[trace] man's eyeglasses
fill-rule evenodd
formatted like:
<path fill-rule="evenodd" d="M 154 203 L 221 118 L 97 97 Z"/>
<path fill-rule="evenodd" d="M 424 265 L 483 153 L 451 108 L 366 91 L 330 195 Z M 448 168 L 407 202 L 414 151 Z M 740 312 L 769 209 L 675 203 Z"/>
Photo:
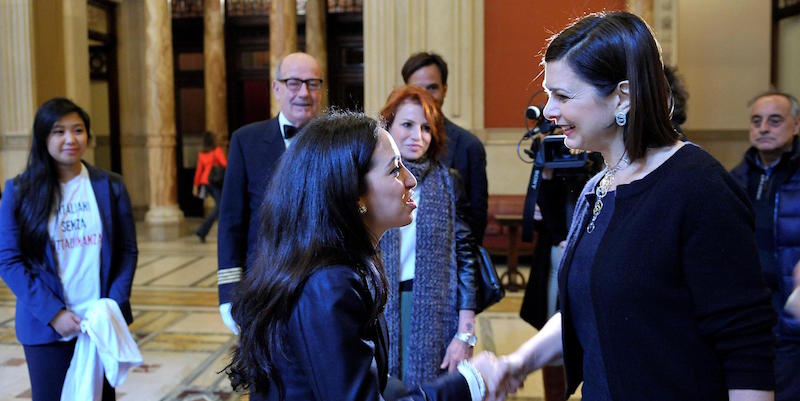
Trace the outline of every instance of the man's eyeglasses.
<path fill-rule="evenodd" d="M 303 84 L 307 84 L 306 85 L 309 91 L 313 91 L 320 90 L 322 87 L 323 79 L 311 79 L 303 80 L 295 78 L 279 79 L 278 81 L 284 83 L 290 91 L 295 92 L 300 90 Z"/>

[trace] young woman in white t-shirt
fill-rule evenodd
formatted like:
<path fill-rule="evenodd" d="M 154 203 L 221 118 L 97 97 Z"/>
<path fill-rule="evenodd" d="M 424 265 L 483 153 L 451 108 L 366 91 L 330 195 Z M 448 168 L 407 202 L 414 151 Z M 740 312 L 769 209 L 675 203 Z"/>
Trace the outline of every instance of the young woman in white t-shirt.
<path fill-rule="evenodd" d="M 31 149 L 25 171 L 5 183 L 5 198 L 0 206 L 0 267 L 0 275 L 18 299 L 15 317 L 17 338 L 23 346 L 29 371 L 33 401 L 60 399 L 64 380 L 75 346 L 75 337 L 80 331 L 80 321 L 90 304 L 100 298 L 110 298 L 116 301 L 129 324 L 132 320 L 129 298 L 138 252 L 129 196 L 119 175 L 98 169 L 81 160 L 90 139 L 90 119 L 85 111 L 67 98 L 53 98 L 41 105 L 35 116 Z M 103 389 L 103 400 L 115 400 L 114 389 L 106 382 Z"/>

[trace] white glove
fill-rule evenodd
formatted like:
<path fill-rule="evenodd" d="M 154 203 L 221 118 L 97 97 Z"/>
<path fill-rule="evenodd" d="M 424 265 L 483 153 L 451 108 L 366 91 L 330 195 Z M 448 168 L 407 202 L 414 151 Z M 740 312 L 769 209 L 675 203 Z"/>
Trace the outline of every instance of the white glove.
<path fill-rule="evenodd" d="M 239 330 L 238 326 L 234 320 L 231 313 L 232 304 L 229 301 L 228 303 L 224 303 L 219 306 L 221 315 L 223 322 L 229 329 L 234 335 L 239 335 Z"/>

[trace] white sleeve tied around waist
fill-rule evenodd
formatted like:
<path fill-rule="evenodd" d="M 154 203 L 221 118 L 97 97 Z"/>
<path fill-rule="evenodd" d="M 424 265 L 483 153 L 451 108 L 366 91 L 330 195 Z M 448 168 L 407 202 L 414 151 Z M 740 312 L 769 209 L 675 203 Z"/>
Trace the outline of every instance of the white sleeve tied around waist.
<path fill-rule="evenodd" d="M 78 337 L 75 349 L 62 390 L 61 401 L 101 400 L 103 383 L 103 371 L 111 386 L 116 387 L 123 383 L 131 369 L 142 364 L 142 356 L 129 331 L 118 305 L 114 300 L 103 298 L 94 302 L 89 308 L 81 324 L 82 333 Z"/>

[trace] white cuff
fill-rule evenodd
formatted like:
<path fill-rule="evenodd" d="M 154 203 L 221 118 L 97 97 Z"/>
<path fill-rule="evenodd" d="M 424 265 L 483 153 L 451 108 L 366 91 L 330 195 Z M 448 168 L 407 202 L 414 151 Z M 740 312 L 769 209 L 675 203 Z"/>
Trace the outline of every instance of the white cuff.
<path fill-rule="evenodd" d="M 231 311 L 232 303 L 228 302 L 229 303 L 224 303 L 219 306 L 220 312 L 223 322 L 229 329 L 233 334 L 237 335 L 239 334 L 239 330 L 238 326 L 232 317 Z"/>
<path fill-rule="evenodd" d="M 477 370 L 467 359 L 460 361 L 457 367 L 458 371 L 465 379 L 468 385 L 472 401 L 479 401 L 483 400 L 486 394 L 486 388 L 483 379 Z"/>

